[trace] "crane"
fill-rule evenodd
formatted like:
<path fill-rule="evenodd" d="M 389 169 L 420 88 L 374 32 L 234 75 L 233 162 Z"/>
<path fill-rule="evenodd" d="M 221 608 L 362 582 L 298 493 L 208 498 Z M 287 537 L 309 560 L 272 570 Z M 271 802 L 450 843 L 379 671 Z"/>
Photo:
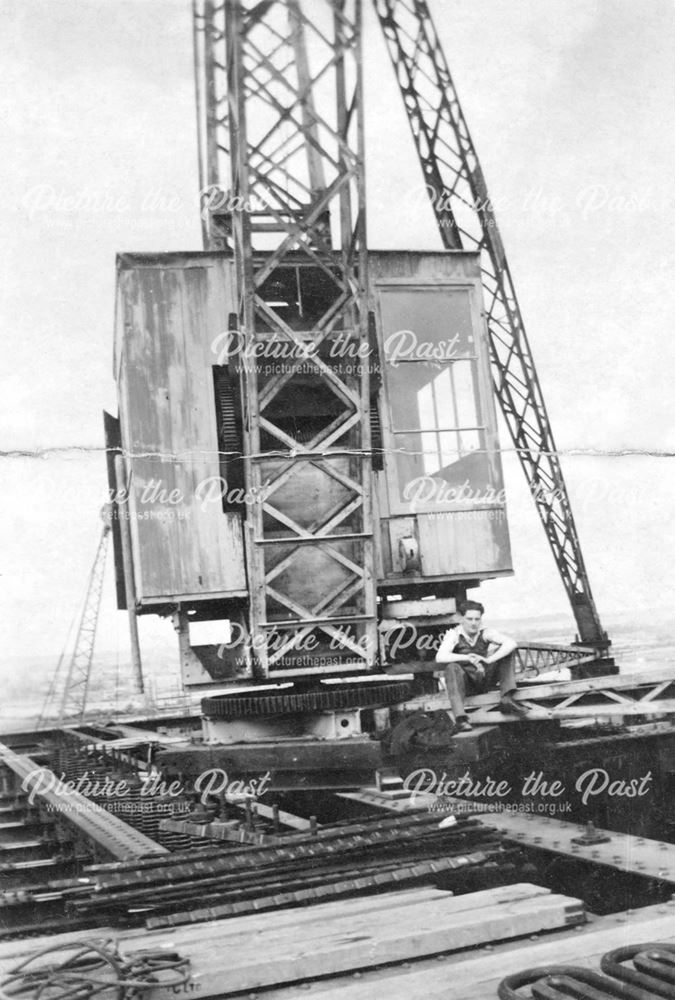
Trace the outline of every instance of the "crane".
<path fill-rule="evenodd" d="M 70 657 L 62 688 L 59 683 L 62 676 L 63 654 L 54 674 L 37 723 L 37 728 L 41 729 L 54 724 L 60 726 L 67 722 L 82 722 L 86 710 L 94 649 L 99 617 L 106 560 L 111 530 L 111 505 L 106 504 L 101 513 L 103 524 L 94 560 L 88 579 L 83 606 L 77 629 L 73 651 Z"/>
<path fill-rule="evenodd" d="M 194 33 L 204 248 L 232 247 L 236 262 L 241 328 L 251 330 L 266 308 L 259 291 L 274 270 L 299 252 L 323 268 L 340 287 L 342 305 L 352 311 L 353 327 L 344 334 L 357 346 L 367 340 L 365 193 L 363 175 L 361 0 L 324 0 L 304 10 L 298 0 L 194 0 Z M 580 642 L 605 654 L 610 644 L 595 605 L 567 489 L 530 346 L 486 182 L 426 0 L 372 0 L 397 80 L 444 248 L 479 251 L 485 295 L 494 391 L 524 472 L 576 622 Z M 353 567 L 348 587 L 360 594 L 360 627 L 373 634 L 376 622 L 367 584 L 372 576 L 372 516 L 367 462 L 362 457 L 343 510 L 360 513 L 351 530 L 361 546 L 363 573 Z M 292 607 L 279 587 L 280 570 L 265 573 L 265 555 L 275 543 L 266 537 L 261 509 L 251 511 L 247 559 L 263 583 L 253 601 L 252 629 L 265 628 L 265 607 L 273 600 L 309 624 L 325 625 L 326 609 Z M 244 451 L 247 480 L 260 489 L 261 435 L 271 434 L 277 445 L 290 443 L 283 430 L 260 413 L 288 385 L 288 376 L 263 386 L 254 371 L 245 373 L 248 403 Z M 366 455 L 371 447 L 368 374 L 364 372 L 356 395 L 335 384 L 333 372 L 321 373 L 327 389 L 345 397 L 342 418 L 327 436 L 315 436 L 307 453 L 334 442 L 349 422 L 351 453 Z M 318 109 L 325 98 L 324 78 L 334 68 L 337 82 L 332 119 Z M 266 319 L 277 334 L 302 346 L 302 340 L 267 309 Z M 325 336 L 331 325 L 331 309 L 318 322 L 319 337 Z M 255 248 L 274 246 L 272 254 L 256 259 Z M 325 538 L 305 538 L 304 545 L 325 545 Z M 293 551 L 282 559 L 284 569 L 293 563 Z M 284 481 L 294 476 L 293 468 L 285 467 Z M 338 220 L 331 238 L 330 213 Z M 308 47 L 315 59 L 310 71 Z M 267 511 L 275 511 L 273 493 Z"/>

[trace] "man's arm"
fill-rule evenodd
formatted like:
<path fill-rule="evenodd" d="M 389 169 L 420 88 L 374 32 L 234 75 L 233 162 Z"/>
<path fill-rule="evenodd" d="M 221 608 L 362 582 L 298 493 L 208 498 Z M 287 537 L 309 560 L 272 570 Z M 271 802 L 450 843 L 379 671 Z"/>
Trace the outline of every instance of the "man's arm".
<path fill-rule="evenodd" d="M 486 629 L 483 633 L 485 640 L 491 645 L 498 647 L 486 657 L 482 659 L 485 664 L 491 664 L 497 662 L 516 650 L 517 646 L 517 642 L 510 637 L 491 629 Z"/>
<path fill-rule="evenodd" d="M 479 658 L 473 654 L 455 654 L 454 650 L 458 640 L 457 630 L 452 627 L 444 636 L 435 657 L 436 662 L 441 664 L 452 663 L 466 663 L 479 664 Z"/>
<path fill-rule="evenodd" d="M 437 663 L 461 662 L 462 657 L 453 652 L 458 640 L 456 629 L 450 628 L 444 635 L 437 651 L 435 659 Z"/>

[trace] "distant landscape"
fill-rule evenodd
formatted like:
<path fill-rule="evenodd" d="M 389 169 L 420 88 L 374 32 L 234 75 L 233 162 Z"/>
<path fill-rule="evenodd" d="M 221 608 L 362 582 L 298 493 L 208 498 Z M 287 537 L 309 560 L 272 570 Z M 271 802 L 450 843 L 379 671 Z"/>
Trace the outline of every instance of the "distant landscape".
<path fill-rule="evenodd" d="M 672 665 L 675 674 L 675 614 L 650 608 L 629 621 L 607 618 L 605 625 L 612 640 L 612 653 L 624 672 L 638 671 L 649 667 Z M 0 708 L 0 723 L 7 730 L 33 725 L 42 707 L 59 659 L 59 653 L 10 658 L 3 661 L 3 696 Z M 133 689 L 131 664 L 127 653 L 97 649 L 91 679 L 89 703 L 92 707 L 107 708 L 113 711 L 133 711 L 142 705 Z M 534 642 L 568 644 L 575 637 L 567 615 L 550 615 L 533 618 L 490 619 L 490 624 L 512 635 L 521 642 Z M 175 644 L 143 650 L 143 665 L 147 689 L 154 698 L 178 698 L 181 690 L 177 651 Z"/>

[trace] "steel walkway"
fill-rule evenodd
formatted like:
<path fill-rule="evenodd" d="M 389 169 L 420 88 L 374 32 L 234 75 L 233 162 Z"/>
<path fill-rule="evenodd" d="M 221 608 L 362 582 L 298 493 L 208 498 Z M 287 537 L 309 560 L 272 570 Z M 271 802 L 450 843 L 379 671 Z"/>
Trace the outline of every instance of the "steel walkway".
<path fill-rule="evenodd" d="M 63 786 L 56 775 L 47 768 L 38 765 L 29 757 L 17 754 L 4 744 L 0 744 L 0 767 L 7 767 L 20 778 L 27 791 L 37 786 L 37 771 L 39 771 L 44 787 L 36 789 L 36 799 L 55 817 L 75 827 L 86 838 L 117 860 L 129 860 L 149 855 L 167 854 L 167 850 L 130 826 L 114 815 L 78 793 Z"/>

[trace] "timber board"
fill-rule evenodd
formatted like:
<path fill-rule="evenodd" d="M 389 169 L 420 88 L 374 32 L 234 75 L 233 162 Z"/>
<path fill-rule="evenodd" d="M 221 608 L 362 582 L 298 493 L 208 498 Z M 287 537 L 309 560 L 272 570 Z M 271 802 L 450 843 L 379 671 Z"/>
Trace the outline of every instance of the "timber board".
<path fill-rule="evenodd" d="M 391 905 L 384 895 L 350 906 L 321 904 L 296 914 L 283 911 L 159 931 L 116 933 L 125 954 L 135 950 L 168 948 L 190 958 L 193 978 L 190 994 L 196 1000 L 347 971 L 436 954 L 449 948 L 458 949 L 581 923 L 585 917 L 582 903 L 535 886 L 523 884 L 456 897 L 443 893 L 429 901 L 424 891 Z M 0 975 L 6 974 L 21 958 L 47 944 L 55 946 L 101 935 L 89 930 L 84 934 L 58 935 L 50 939 L 8 942 L 0 947 Z M 153 1000 L 168 1000 L 172 992 L 159 986 L 153 992 Z"/>
<path fill-rule="evenodd" d="M 528 968 L 557 964 L 571 964 L 598 970 L 601 956 L 608 951 L 629 944 L 651 941 L 675 943 L 675 904 L 667 903 L 601 917 L 589 915 L 586 922 L 566 931 L 555 931 L 544 936 L 485 946 L 480 950 L 466 951 L 446 955 L 443 960 L 423 960 L 409 967 L 398 965 L 364 972 L 356 977 L 349 975 L 312 983 L 308 995 L 323 1000 L 371 1000 L 375 997 L 385 997 L 389 1000 L 497 1000 L 497 987 L 505 976 Z M 268 1000 L 298 1000 L 297 987 L 279 987 L 266 994 Z"/>

